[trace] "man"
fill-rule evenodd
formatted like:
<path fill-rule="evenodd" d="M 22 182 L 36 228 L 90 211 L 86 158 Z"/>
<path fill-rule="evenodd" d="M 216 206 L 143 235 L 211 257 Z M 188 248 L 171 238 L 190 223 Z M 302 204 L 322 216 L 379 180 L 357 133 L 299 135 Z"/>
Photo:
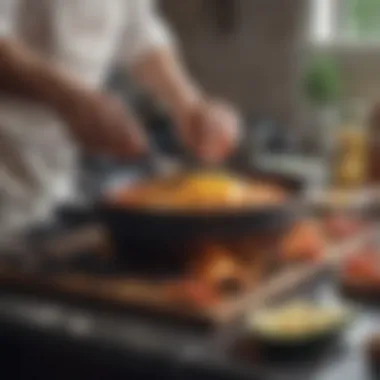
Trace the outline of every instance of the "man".
<path fill-rule="evenodd" d="M 153 0 L 0 0 L 0 130 L 0 226 L 3 235 L 23 228 L 28 224 L 46 219 L 56 204 L 67 200 L 74 192 L 77 147 L 95 153 L 128 157 L 143 152 L 147 148 L 145 139 L 136 119 L 109 94 L 102 93 L 100 89 L 113 62 L 118 58 L 129 69 L 136 81 L 165 106 L 173 119 L 176 131 L 184 146 L 202 160 L 219 160 L 231 151 L 237 140 L 237 117 L 233 110 L 208 98 L 190 78 L 181 63 L 170 34 L 155 12 Z"/>

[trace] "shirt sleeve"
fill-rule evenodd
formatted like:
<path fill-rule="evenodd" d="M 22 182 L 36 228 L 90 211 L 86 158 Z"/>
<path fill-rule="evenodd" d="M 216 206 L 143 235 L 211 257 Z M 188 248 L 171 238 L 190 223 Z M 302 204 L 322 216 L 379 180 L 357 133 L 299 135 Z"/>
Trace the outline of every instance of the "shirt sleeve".
<path fill-rule="evenodd" d="M 97 87 L 104 82 L 107 72 L 116 53 L 122 35 L 125 29 L 125 16 L 126 0 L 49 0 L 52 14 L 52 26 L 54 37 L 53 55 L 56 60 L 81 81 L 92 87 Z"/>
<path fill-rule="evenodd" d="M 14 33 L 15 25 L 15 21 L 19 5 L 19 0 L 0 0 L 0 37 L 11 35 Z"/>
<path fill-rule="evenodd" d="M 127 24 L 122 42 L 122 50 L 121 57 L 122 61 L 130 65 L 136 62 L 145 54 L 154 49 L 164 47 L 172 47 L 175 43 L 173 36 L 167 25 L 158 12 L 155 6 L 155 0 L 138 0 L 130 2 L 128 18 L 129 22 Z"/>

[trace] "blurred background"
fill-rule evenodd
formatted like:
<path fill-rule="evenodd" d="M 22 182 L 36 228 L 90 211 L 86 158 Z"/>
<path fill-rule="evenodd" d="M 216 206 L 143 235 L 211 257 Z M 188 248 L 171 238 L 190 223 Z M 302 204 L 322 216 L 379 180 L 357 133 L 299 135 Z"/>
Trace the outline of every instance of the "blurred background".
<path fill-rule="evenodd" d="M 196 0 L 184 3 L 173 0 L 160 0 L 160 8 L 179 38 L 182 45 L 182 50 L 191 72 L 207 91 L 235 103 L 244 114 L 248 137 L 238 159 L 256 159 L 267 167 L 278 167 L 279 161 L 284 169 L 312 173 L 321 183 L 332 179 L 327 167 L 331 165 L 331 154 L 340 150 L 342 132 L 363 134 L 369 109 L 377 99 L 379 90 L 380 30 L 379 24 L 380 6 L 376 0 L 284 0 L 280 2 L 273 0 L 236 0 L 210 1 Z M 140 93 L 120 70 L 116 68 L 109 85 L 129 100 L 133 100 L 147 121 L 150 129 L 163 149 L 172 152 L 179 153 L 168 126 L 171 122 Z M 294 156 L 300 154 L 311 157 L 306 161 L 295 160 Z M 287 160 L 277 159 L 272 154 L 290 154 Z"/>
<path fill-rule="evenodd" d="M 380 122 L 369 124 L 369 116 L 380 97 L 380 0 L 158 0 L 159 8 L 180 41 L 183 55 L 191 73 L 207 92 L 226 99 L 241 109 L 246 136 L 232 161 L 257 174 L 255 170 L 299 180 L 313 189 L 328 189 L 315 204 L 311 202 L 304 208 L 293 202 L 269 215 L 268 231 L 259 230 L 261 219 L 252 218 L 256 234 L 219 236 L 216 242 L 206 234 L 193 241 L 176 239 L 177 225 L 188 219 L 167 219 L 175 226 L 170 230 L 156 214 L 128 219 L 128 206 L 109 222 L 122 241 L 130 239 L 122 249 L 102 230 L 94 229 L 91 209 L 89 215 L 70 209 L 58 216 L 64 222 L 47 231 L 46 247 L 36 238 L 36 247 L 22 242 L 19 256 L 10 254 L 0 265 L 1 294 L 0 299 L 0 326 L 5 348 L 0 356 L 17 372 L 14 378 L 25 378 L 25 373 L 44 373 L 47 378 L 66 378 L 75 374 L 87 379 L 119 379 L 137 373 L 135 378 L 157 377 L 162 372 L 166 378 L 267 379 L 364 380 L 367 368 L 364 364 L 365 344 L 370 343 L 379 368 L 380 338 L 378 333 L 380 284 L 378 230 L 379 197 L 368 184 L 380 185 L 380 151 L 377 146 Z M 281 367 L 277 361 L 261 364 L 253 343 L 249 358 L 230 353 L 244 333 L 252 340 L 253 333 L 247 325 L 252 306 L 244 291 L 255 297 L 273 279 L 278 286 L 274 288 L 286 301 L 301 297 L 315 304 L 301 309 L 289 331 L 301 327 L 301 341 L 311 327 L 300 322 L 313 320 L 321 305 L 352 305 L 341 295 L 341 287 L 365 283 L 365 290 L 377 299 L 377 306 L 360 306 L 356 325 L 337 324 L 332 334 L 344 332 L 346 340 L 317 357 Z M 171 132 L 171 120 L 130 79 L 120 65 L 116 65 L 108 81 L 108 88 L 137 109 L 159 151 L 170 158 L 185 156 Z M 83 159 L 83 186 L 87 197 L 108 179 L 130 171 L 135 162 L 122 163 L 88 156 Z M 186 273 L 167 274 L 163 283 L 148 281 L 145 275 L 131 269 L 131 257 L 149 267 L 170 267 L 165 260 L 181 261 Z M 186 314 L 188 308 L 193 319 L 210 319 L 216 331 L 200 332 L 192 326 L 179 327 L 178 315 Z M 227 212 L 227 228 L 235 231 L 252 220 L 246 215 L 232 223 Z M 148 321 L 135 313 L 135 304 L 148 308 Z M 166 308 L 170 311 L 175 311 L 161 327 L 158 316 Z M 306 195 L 292 181 L 292 196 Z M 147 237 L 159 230 L 158 245 Z M 290 283 L 286 296 L 282 293 L 283 279 Z M 188 218 L 197 231 L 201 229 L 196 219 Z M 289 229 L 277 228 L 283 222 Z M 264 291 L 262 299 L 272 296 Z M 369 342 L 371 334 L 377 338 Z M 228 297 L 224 293 L 226 282 Z"/>

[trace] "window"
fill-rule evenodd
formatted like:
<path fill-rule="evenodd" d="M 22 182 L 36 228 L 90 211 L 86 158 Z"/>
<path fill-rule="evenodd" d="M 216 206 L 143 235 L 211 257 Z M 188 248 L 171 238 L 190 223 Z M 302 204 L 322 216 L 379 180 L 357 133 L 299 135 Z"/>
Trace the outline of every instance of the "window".
<path fill-rule="evenodd" d="M 343 42 L 363 44 L 370 42 L 375 42 L 380 44 L 380 0 L 311 0 L 311 28 L 312 40 L 321 43 L 330 43 Z"/>

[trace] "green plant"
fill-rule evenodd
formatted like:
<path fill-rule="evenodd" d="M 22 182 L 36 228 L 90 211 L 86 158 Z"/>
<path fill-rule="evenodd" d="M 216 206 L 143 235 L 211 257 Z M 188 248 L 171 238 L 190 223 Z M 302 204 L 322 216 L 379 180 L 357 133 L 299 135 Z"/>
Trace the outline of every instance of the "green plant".
<path fill-rule="evenodd" d="M 379 27 L 380 15 L 380 4 L 379 0 L 347 0 L 347 14 L 350 22 L 355 31 L 357 37 L 372 38 L 378 36 L 380 31 Z"/>
<path fill-rule="evenodd" d="M 305 72 L 304 79 L 304 87 L 305 95 L 313 106 L 325 106 L 335 104 L 339 99 L 341 87 L 339 69 L 337 64 L 331 57 L 323 56 L 319 56 L 310 62 Z"/>

